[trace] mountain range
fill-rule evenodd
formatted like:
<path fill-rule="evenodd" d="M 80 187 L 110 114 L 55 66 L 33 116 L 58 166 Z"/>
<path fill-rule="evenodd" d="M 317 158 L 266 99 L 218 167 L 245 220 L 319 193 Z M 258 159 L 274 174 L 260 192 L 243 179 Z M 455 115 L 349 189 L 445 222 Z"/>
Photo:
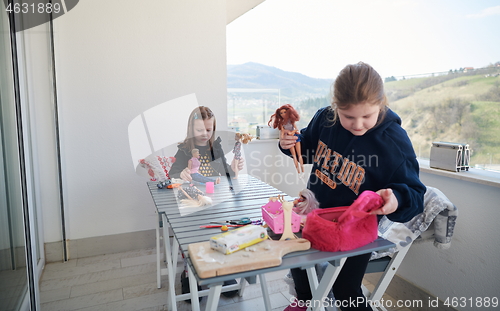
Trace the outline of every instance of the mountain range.
<path fill-rule="evenodd" d="M 228 89 L 233 88 L 268 89 L 280 89 L 281 96 L 288 97 L 303 98 L 318 97 L 322 97 L 329 94 L 331 85 L 334 80 L 328 79 L 321 79 L 309 77 L 300 73 L 284 71 L 275 67 L 267 66 L 262 64 L 251 62 L 239 65 L 227 65 L 227 85 Z"/>

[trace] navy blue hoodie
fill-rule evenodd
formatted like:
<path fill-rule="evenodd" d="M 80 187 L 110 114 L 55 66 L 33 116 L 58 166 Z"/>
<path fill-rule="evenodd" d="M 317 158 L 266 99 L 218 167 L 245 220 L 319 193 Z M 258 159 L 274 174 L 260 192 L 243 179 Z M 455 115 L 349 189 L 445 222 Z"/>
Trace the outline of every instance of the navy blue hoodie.
<path fill-rule="evenodd" d="M 312 119 L 307 127 L 301 130 L 301 148 L 304 159 L 304 163 L 313 164 L 311 175 L 307 187 L 314 192 L 321 208 L 344 206 L 349 206 L 365 190 L 376 191 L 391 187 L 398 201 L 398 207 L 395 212 L 387 216 L 390 220 L 398 222 L 406 222 L 423 211 L 423 197 L 426 189 L 419 179 L 419 167 L 413 148 L 405 130 L 401 126 L 401 120 L 398 115 L 388 108 L 385 117 L 381 123 L 361 136 L 356 136 L 342 127 L 339 121 L 332 123 L 333 112 L 330 106 L 319 110 Z M 284 153 L 290 155 L 290 151 L 281 149 Z"/>

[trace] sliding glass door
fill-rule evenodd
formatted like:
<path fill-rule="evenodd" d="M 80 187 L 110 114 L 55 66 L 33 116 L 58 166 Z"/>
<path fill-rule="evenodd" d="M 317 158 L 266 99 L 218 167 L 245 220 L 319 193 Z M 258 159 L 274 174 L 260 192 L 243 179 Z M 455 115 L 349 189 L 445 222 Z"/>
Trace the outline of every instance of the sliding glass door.
<path fill-rule="evenodd" d="M 18 128 L 12 62 L 12 54 L 9 30 L 9 22 L 4 10 L 2 10 L 0 20 L 1 33 L 0 46 L 0 310 L 18 310 L 28 292 L 28 281 L 26 247 L 23 214 L 23 202 L 20 155 L 19 151 Z"/>
<path fill-rule="evenodd" d="M 20 80 L 25 79 L 24 70 L 19 68 L 18 51 L 17 37 L 11 30 L 12 26 L 5 10 L 0 10 L 0 17 L 0 311 L 7 310 L 36 310 L 38 305 L 38 265 L 40 257 L 35 202 L 33 192 L 34 187 L 32 169 L 31 143 L 29 112 L 26 108 L 25 91 L 26 83 Z"/>

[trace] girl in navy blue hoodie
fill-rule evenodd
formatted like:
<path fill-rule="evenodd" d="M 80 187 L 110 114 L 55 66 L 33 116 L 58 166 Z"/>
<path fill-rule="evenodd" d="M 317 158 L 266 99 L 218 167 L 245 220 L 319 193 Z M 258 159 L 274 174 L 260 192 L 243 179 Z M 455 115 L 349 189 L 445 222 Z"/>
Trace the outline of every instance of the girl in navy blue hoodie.
<path fill-rule="evenodd" d="M 314 116 L 307 127 L 301 130 L 302 155 L 308 164 L 313 164 L 307 187 L 314 192 L 321 208 L 351 205 L 358 195 L 365 190 L 376 191 L 384 200 L 384 206 L 373 212 L 379 215 L 386 215 L 391 220 L 397 222 L 406 222 L 423 211 L 423 197 L 426 188 L 419 179 L 419 167 L 411 142 L 401 124 L 401 120 L 398 115 L 389 109 L 381 77 L 370 65 L 361 62 L 346 67 L 340 72 L 333 85 L 333 99 L 331 107 L 322 108 Z M 334 296 L 343 310 L 372 310 L 368 304 L 358 302 L 366 300 L 362 293 L 361 284 L 371 253 L 348 258 L 333 286 Z M 292 269 L 297 297 L 285 310 L 305 310 L 312 296 L 305 270 Z M 297 137 L 290 135 L 280 139 L 280 147 L 285 154 L 290 154 L 289 149 L 294 146 Z"/>

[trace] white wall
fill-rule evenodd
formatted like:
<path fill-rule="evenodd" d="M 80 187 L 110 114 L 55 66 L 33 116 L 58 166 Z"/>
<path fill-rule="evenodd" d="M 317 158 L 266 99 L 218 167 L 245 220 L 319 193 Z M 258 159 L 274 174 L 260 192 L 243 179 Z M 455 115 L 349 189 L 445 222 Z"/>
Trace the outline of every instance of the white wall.
<path fill-rule="evenodd" d="M 78 239 L 151 229 L 155 227 L 156 217 L 152 200 L 145 184 L 146 180 L 136 175 L 132 167 L 127 132 L 129 122 L 142 112 L 163 102 L 182 96 L 195 93 L 200 105 L 208 105 L 216 113 L 219 124 L 226 124 L 226 55 L 225 48 L 226 2 L 222 0 L 201 1 L 195 0 L 174 1 L 151 0 L 139 5 L 133 1 L 107 0 L 83 0 L 70 12 L 55 20 L 56 60 L 62 148 L 65 204 L 66 208 L 69 239 Z M 167 136 L 172 129 L 166 121 L 164 129 Z M 46 237 L 46 242 L 53 242 L 52 237 Z"/>
<path fill-rule="evenodd" d="M 398 271 L 398 275 L 438 297 L 443 301 L 447 298 L 460 297 L 471 298 L 475 302 L 476 297 L 498 297 L 498 290 L 500 275 L 498 260 L 500 256 L 500 244 L 497 239 L 500 234 L 500 227 L 498 223 L 500 216 L 499 204 L 500 200 L 500 188 L 423 172 L 420 179 L 427 185 L 439 188 L 458 208 L 459 213 L 450 250 L 440 250 L 434 247 L 432 243 L 425 243 L 413 245 L 406 256 Z M 458 307 L 459 310 L 478 310 L 482 308 L 471 307 L 467 300 L 468 307 Z"/>

